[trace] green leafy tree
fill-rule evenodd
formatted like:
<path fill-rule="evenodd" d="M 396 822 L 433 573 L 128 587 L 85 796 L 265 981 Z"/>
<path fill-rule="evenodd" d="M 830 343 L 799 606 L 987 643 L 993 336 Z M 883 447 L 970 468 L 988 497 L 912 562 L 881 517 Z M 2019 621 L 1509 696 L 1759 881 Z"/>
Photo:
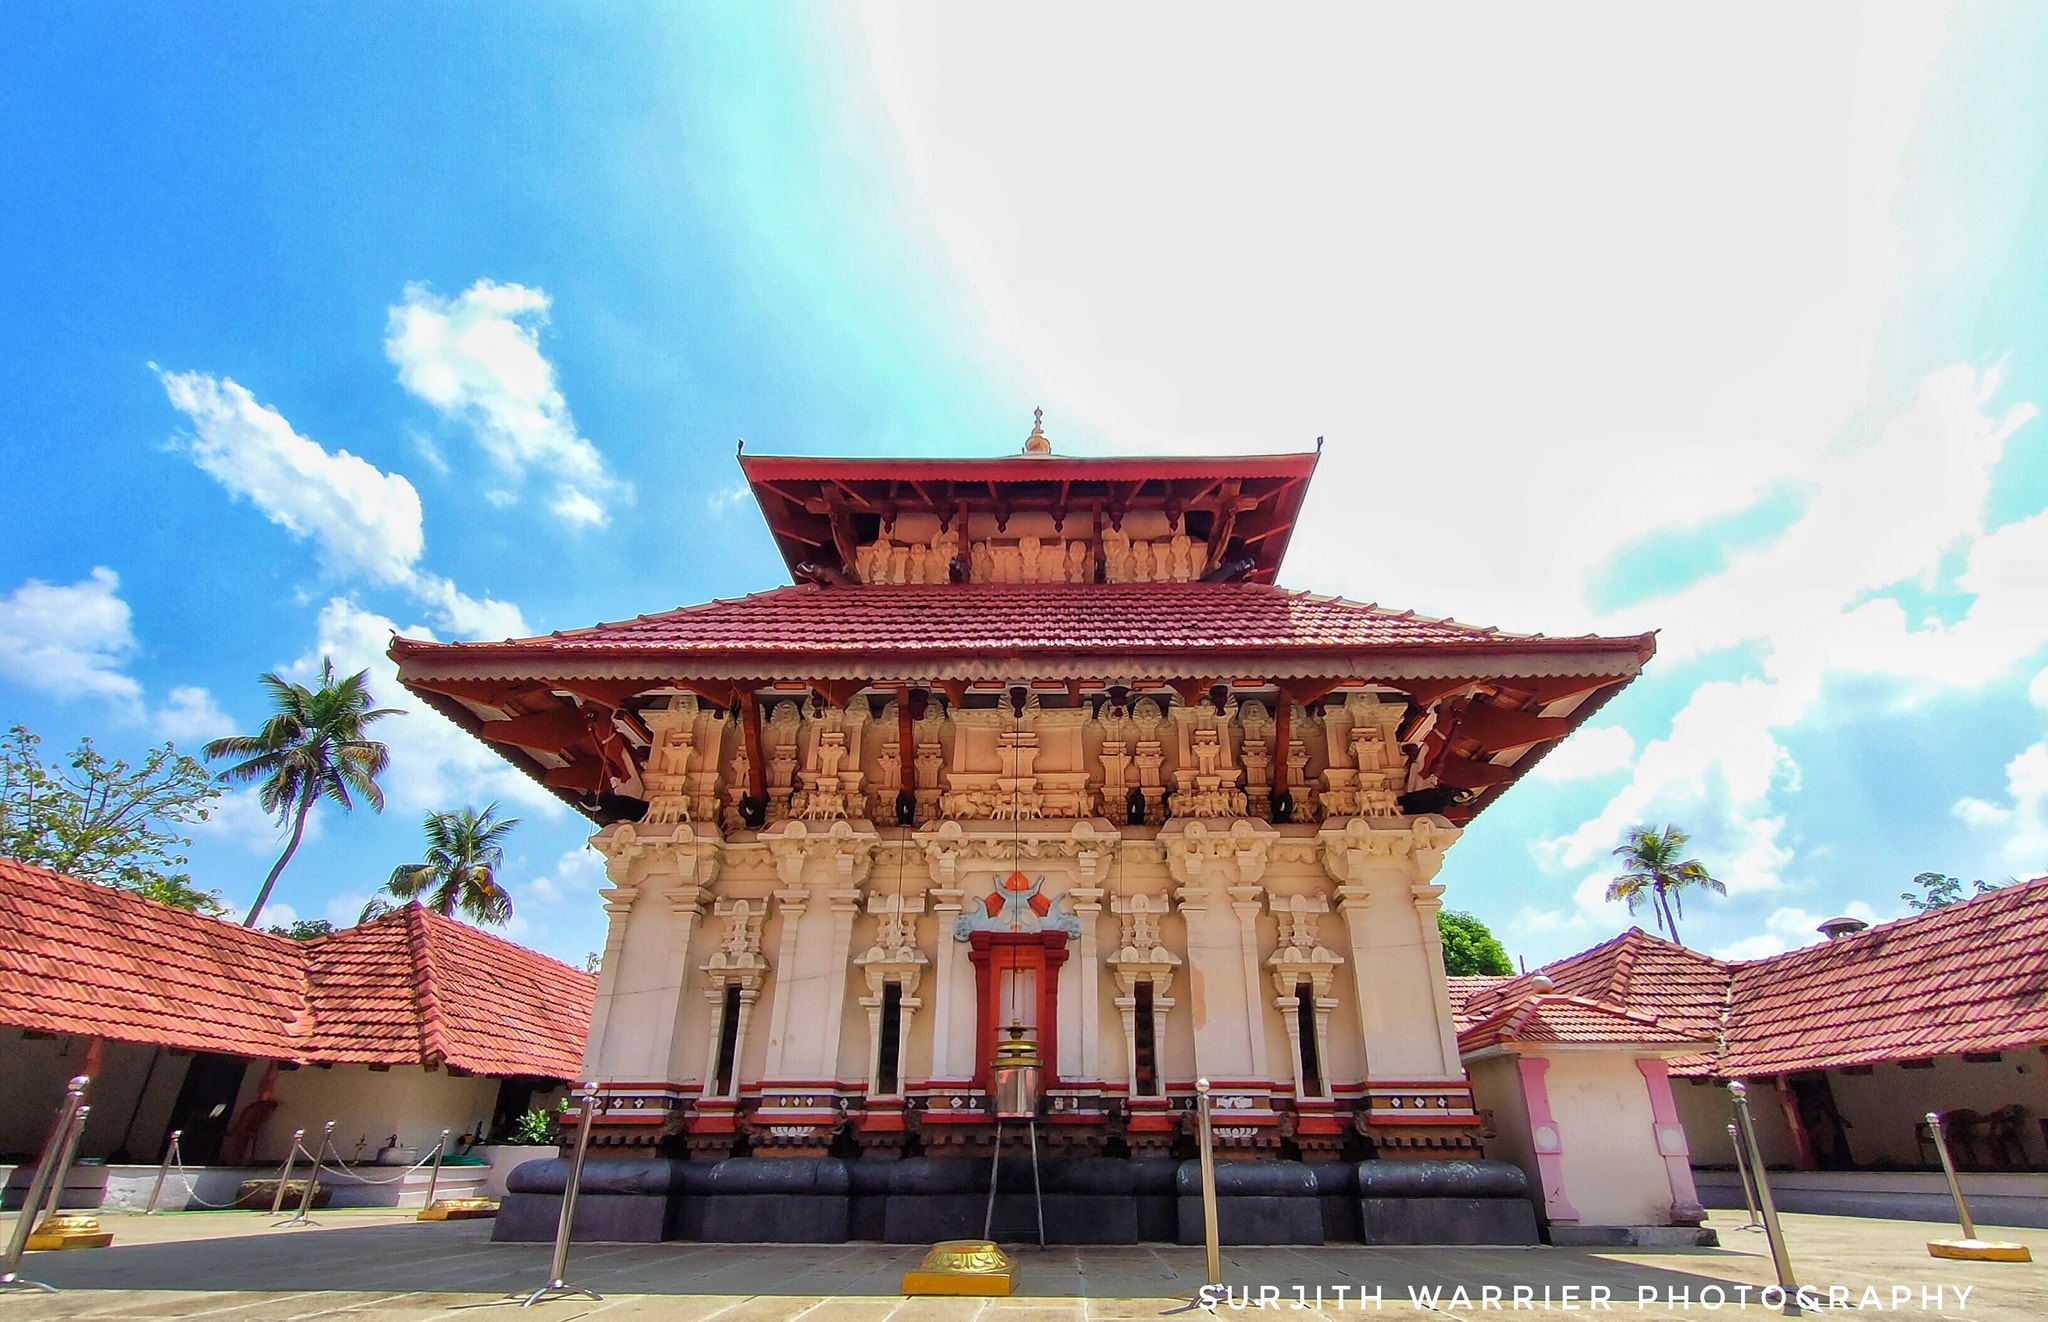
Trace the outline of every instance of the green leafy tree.
<path fill-rule="evenodd" d="M 103 755 L 85 738 L 63 764 L 47 765 L 40 760 L 40 737 L 16 724 L 0 742 L 0 855 L 142 895 L 174 907 L 212 915 L 223 911 L 218 893 L 198 889 L 185 869 L 191 840 L 178 829 L 205 820 L 220 793 L 202 765 L 167 743 L 148 752 L 139 766 Z"/>
<path fill-rule="evenodd" d="M 331 935 L 335 930 L 332 923 L 323 919 L 296 919 L 288 926 L 272 926 L 267 929 L 271 934 L 282 936 L 299 941 L 308 941 Z"/>
<path fill-rule="evenodd" d="M 480 925 L 503 925 L 511 917 L 513 901 L 495 877 L 503 862 L 503 841 L 520 819 L 497 819 L 495 802 L 479 813 L 467 807 L 457 811 L 428 813 L 423 824 L 429 848 L 424 861 L 398 866 L 386 883 L 383 896 L 372 899 L 363 910 L 361 921 L 369 921 L 402 903 L 417 901 L 448 918 L 458 911 Z"/>
<path fill-rule="evenodd" d="M 366 670 L 337 681 L 331 659 L 324 659 L 318 688 L 309 688 L 267 672 L 259 678 L 270 699 L 273 713 L 256 734 L 231 736 L 209 742 L 203 751 L 208 759 L 238 759 L 220 773 L 224 782 L 258 785 L 258 803 L 291 831 L 283 850 L 269 871 L 243 925 L 254 927 L 279 877 L 302 840 L 306 820 L 315 802 L 323 798 L 348 812 L 358 796 L 380 813 L 385 799 L 375 779 L 389 766 L 387 746 L 366 737 L 365 731 L 375 721 L 397 713 L 395 709 L 372 708 Z"/>
<path fill-rule="evenodd" d="M 1959 878 L 1935 872 L 1923 872 L 1914 876 L 1911 883 L 1922 888 L 1923 895 L 1916 895 L 1910 891 L 1901 892 L 1900 898 L 1916 911 L 1924 913 L 1957 904 L 1970 897 L 1964 894 L 1965 883 Z M 1980 879 L 1969 882 L 1973 894 L 1980 895 L 2002 888 L 1999 883 L 1988 883 Z"/>
<path fill-rule="evenodd" d="M 1648 826 L 1635 826 L 1612 852 L 1627 868 L 1606 890 L 1607 901 L 1625 900 L 1632 915 L 1646 902 L 1650 904 L 1658 927 L 1667 932 L 1672 942 L 1679 942 L 1677 919 L 1683 912 L 1683 893 L 1693 887 L 1725 895 L 1725 884 L 1711 876 L 1700 860 L 1682 857 L 1690 835 L 1668 824 L 1661 831 Z"/>
<path fill-rule="evenodd" d="M 1469 913 L 1439 910 L 1438 917 L 1446 972 L 1452 976 L 1475 975 L 1508 975 L 1514 971 L 1503 945 L 1484 923 Z"/>

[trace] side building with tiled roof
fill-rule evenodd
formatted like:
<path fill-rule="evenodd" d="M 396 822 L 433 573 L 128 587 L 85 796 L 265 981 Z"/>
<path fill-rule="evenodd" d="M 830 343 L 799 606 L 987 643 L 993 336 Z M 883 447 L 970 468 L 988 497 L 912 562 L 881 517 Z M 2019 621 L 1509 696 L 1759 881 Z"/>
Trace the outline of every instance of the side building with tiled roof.
<path fill-rule="evenodd" d="M 281 1162 L 294 1128 L 316 1135 L 333 1119 L 337 1149 L 349 1161 L 387 1147 L 429 1152 L 445 1127 L 457 1135 L 489 1130 L 496 1118 L 577 1074 L 594 991 L 594 977 L 485 932 L 413 906 L 305 943 L 180 910 L 9 859 L 0 859 L 0 1163 L 22 1160 L 39 1149 L 67 1078 L 88 1075 L 92 1110 L 79 1150 L 83 1157 L 154 1163 L 175 1128 L 188 1165 Z"/>
<path fill-rule="evenodd" d="M 1563 996 L 1701 1044 L 1696 1052 L 1666 1055 L 1673 1100 L 1695 1161 L 1705 1170 L 1730 1165 L 1731 1080 L 1745 1081 L 1766 1163 L 1796 1171 L 1932 1172 L 1937 1162 L 1922 1118 L 1939 1111 L 1954 1155 L 1966 1172 L 2048 1171 L 2048 878 L 2003 887 L 1956 905 L 1857 930 L 1830 923 L 1826 940 L 1781 955 L 1725 962 L 1638 929 L 1519 977 L 1452 979 L 1461 1043 L 1469 1066 L 1497 1027 Z M 1716 1174 L 1718 1193 L 1740 1200 L 1729 1175 Z M 1625 1055 L 1637 1046 L 1621 1031 L 1613 1049 Z M 1474 1068 L 1475 1088 L 1485 1100 L 1497 1099 Z"/>

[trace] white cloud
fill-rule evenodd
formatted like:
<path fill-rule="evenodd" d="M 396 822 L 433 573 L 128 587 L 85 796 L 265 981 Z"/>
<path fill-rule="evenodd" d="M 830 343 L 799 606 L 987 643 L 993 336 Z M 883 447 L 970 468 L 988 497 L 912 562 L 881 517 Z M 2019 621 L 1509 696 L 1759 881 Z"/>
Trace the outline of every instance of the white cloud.
<path fill-rule="evenodd" d="M 184 447 L 196 464 L 234 494 L 248 498 L 267 518 L 315 545 L 325 562 L 340 573 L 365 576 L 376 585 L 401 588 L 437 613 L 443 626 L 465 637 L 509 637 L 529 632 L 516 606 L 493 599 L 478 600 L 459 591 L 453 583 L 418 567 L 425 549 L 422 509 L 416 490 L 404 476 L 385 472 L 344 450 L 331 452 L 299 432 L 275 409 L 258 401 L 237 382 L 196 372 L 158 372 L 172 404 L 191 419 L 195 431 Z"/>
<path fill-rule="evenodd" d="M 1881 914 L 1870 905 L 1861 901 L 1852 901 L 1839 913 L 1819 914 L 1794 906 L 1776 908 L 1765 921 L 1765 930 L 1722 945 L 1711 952 L 1717 958 L 1728 960 L 1745 960 L 1761 958 L 1813 943 L 1823 939 L 1817 927 L 1829 918 L 1847 915 L 1872 925 L 1896 915 Z"/>
<path fill-rule="evenodd" d="M 1964 797 L 1954 805 L 1954 815 L 1976 830 L 1999 837 L 1998 855 L 2016 870 L 2016 875 L 2028 878 L 2048 874 L 2048 741 L 2035 742 L 2006 763 L 2007 802 L 2001 804 L 1974 797 Z"/>
<path fill-rule="evenodd" d="M 1490 11 L 1489 41 L 1473 44 L 1458 15 L 1422 7 L 1346 7 L 1278 16 L 1251 47 L 1228 19 L 1131 7 L 1091 15 L 1086 44 L 1033 13 L 860 11 L 877 84 L 933 230 L 1021 374 L 1049 405 L 1056 449 L 1291 450 L 1328 436 L 1284 577 L 1301 585 L 1517 629 L 1664 629 L 1657 674 L 1709 654 L 1716 669 L 1661 736 L 1574 738 L 1541 763 L 1539 778 L 1633 771 L 1599 814 L 1537 849 L 1547 868 L 1577 879 L 1636 821 L 1681 822 L 1732 892 L 1779 886 L 1800 842 L 1786 810 L 1800 773 L 1783 739 L 1841 678 L 1875 676 L 1886 701 L 2007 672 L 2038 648 L 2048 624 L 2032 521 L 1987 533 L 1983 515 L 1993 467 L 2031 408 L 1991 408 L 1998 370 L 1937 371 L 1890 424 L 1865 433 L 1881 335 L 1901 280 L 1897 215 L 1922 94 L 1942 51 L 1947 15 L 1931 7 L 1805 6 L 1760 44 L 1737 27 L 1710 32 L 1676 11 L 1593 5 L 1567 11 Z M 1665 537 L 1791 498 L 1794 524 L 1685 591 L 1602 620 L 1587 570 L 1628 586 Z M 1930 621 L 1913 593 L 1949 565 L 1969 611 Z M 1060 86 L 1058 98 L 986 96 L 987 86 Z M 1227 67 L 1229 78 L 1129 76 Z M 1619 58 L 1619 52 L 1684 51 L 1684 58 Z"/>
<path fill-rule="evenodd" d="M 260 403 L 239 383 L 196 372 L 158 371 L 171 404 L 189 417 L 195 430 L 184 448 L 197 465 L 232 493 L 248 498 L 267 518 L 315 545 L 334 568 L 359 573 L 382 585 L 407 585 L 424 548 L 421 505 L 416 491 L 403 476 L 385 473 L 346 450 L 332 452 L 297 432 L 275 409 Z"/>
<path fill-rule="evenodd" d="M 196 745 L 234 732 L 234 722 L 218 706 L 209 690 L 200 686 L 179 686 L 171 689 L 164 704 L 158 707 L 153 717 L 158 733 L 169 740 Z"/>
<path fill-rule="evenodd" d="M 1466 619 L 1557 631 L 1586 621 L 1579 571 L 1652 532 L 1702 523 L 1806 476 L 1867 399 L 1871 359 L 1895 279 L 1895 192 L 1919 94 L 1940 51 L 1944 15 L 1927 9 L 1809 6 L 1778 16 L 1767 44 L 1735 25 L 1709 31 L 1680 11 L 1593 5 L 1565 10 L 1490 9 L 1483 43 L 1459 13 L 1426 6 L 1346 6 L 1263 16 L 1256 43 L 1224 13 L 1127 6 L 1089 13 L 1086 43 L 1039 11 L 861 9 L 878 87 L 929 220 L 1002 346 L 1043 391 L 1056 447 L 1292 449 L 1329 436 L 1290 564 L 1314 586 Z M 990 87 L 1059 87 L 1058 97 L 987 95 Z M 1426 484 L 1397 476 L 1417 456 L 1431 456 Z"/>
<path fill-rule="evenodd" d="M 736 511 L 744 508 L 751 493 L 749 488 L 744 482 L 737 482 L 721 488 L 714 488 L 706 494 L 704 502 L 707 513 L 714 518 L 723 518 Z"/>
<path fill-rule="evenodd" d="M 602 856 L 587 846 L 580 846 L 564 853 L 558 858 L 552 871 L 513 884 L 516 893 L 539 904 L 552 905 L 565 902 L 587 903 L 606 882 Z"/>
<path fill-rule="evenodd" d="M 1530 775 L 1540 779 L 1561 781 L 1594 778 L 1626 770 L 1634 763 L 1636 747 L 1634 738 L 1626 728 L 1618 726 L 1587 726 L 1580 729 L 1543 758 Z"/>
<path fill-rule="evenodd" d="M 510 940 L 531 943 L 535 938 L 553 937 L 565 922 L 589 917 L 599 888 L 605 884 L 603 858 L 588 846 L 578 846 L 561 854 L 550 871 L 512 880 L 508 883 L 515 904 L 511 920 L 497 932 Z"/>
<path fill-rule="evenodd" d="M 550 300 L 544 291 L 517 284 L 479 280 L 458 296 L 442 297 L 415 283 L 389 311 L 385 349 L 403 387 L 448 417 L 466 421 L 491 459 L 515 486 L 531 470 L 545 475 L 553 484 L 548 499 L 553 513 L 574 526 L 603 526 L 608 520 L 607 503 L 630 497 L 628 489 L 609 473 L 599 449 L 578 431 L 558 383 L 555 367 L 540 349 L 539 329 L 546 324 Z"/>
<path fill-rule="evenodd" d="M 398 708 L 403 714 L 386 718 L 373 727 L 375 736 L 391 749 L 390 767 L 381 781 L 391 808 L 410 813 L 444 810 L 468 803 L 480 807 L 495 800 L 550 819 L 567 812 L 561 802 L 497 755 L 493 750 L 423 704 L 402 687 L 386 651 L 393 632 L 416 638 L 434 638 L 433 632 L 418 624 L 404 627 L 347 599 L 331 599 L 320 613 L 314 647 L 284 669 L 284 673 L 303 682 L 317 674 L 323 657 L 332 657 L 338 675 L 369 671 L 369 686 L 378 706 Z"/>
<path fill-rule="evenodd" d="M 130 607 L 119 595 L 119 578 L 111 569 L 96 566 L 86 578 L 68 586 L 29 579 L 0 600 L 0 674 L 18 685 L 64 698 L 98 697 L 131 718 L 141 715 L 141 685 L 123 670 L 135 649 Z"/>
<path fill-rule="evenodd" d="M 195 832 L 227 842 L 253 854 L 275 856 L 281 849 L 288 829 L 259 805 L 257 788 L 251 786 L 227 791 L 213 806 L 206 821 L 195 826 Z M 317 803 L 308 816 L 302 843 L 310 843 L 320 838 L 324 831 L 325 810 Z"/>
<path fill-rule="evenodd" d="M 1869 444 L 1823 458 L 1799 515 L 1782 533 L 1676 594 L 1629 610 L 1615 630 L 1667 619 L 1658 664 L 1666 666 L 1710 652 L 1728 653 L 1750 674 L 1701 684 L 1673 720 L 1669 733 L 1644 747 L 1630 783 L 1578 829 L 1538 844 L 1537 857 L 1551 867 L 1580 867 L 1638 822 L 1680 822 L 1694 831 L 1694 847 L 1735 894 L 1777 887 L 1796 843 L 1787 837 L 1784 795 L 1797 788 L 1799 771 L 1780 735 L 1816 718 L 1827 695 L 1829 719 L 1841 720 L 1855 708 L 1840 686 L 1855 677 L 1880 679 L 1879 700 L 1903 706 L 2006 674 L 2048 645 L 2048 617 L 2037 604 L 2048 597 L 2048 512 L 1985 531 L 1984 514 L 1992 473 L 2014 434 L 2034 416 L 2029 404 L 1991 410 L 1999 372 L 1956 366 L 1929 374 L 1913 404 L 1889 421 Z M 1936 589 L 1965 607 L 1955 622 L 1913 617 L 1912 592 Z M 2004 810 L 2024 821 L 2027 799 L 2006 810 L 1982 803 L 1957 812 L 1983 826 Z M 1947 583 L 1942 571 L 1960 555 L 1962 568 Z M 2015 850 L 2031 837 L 2019 830 Z"/>

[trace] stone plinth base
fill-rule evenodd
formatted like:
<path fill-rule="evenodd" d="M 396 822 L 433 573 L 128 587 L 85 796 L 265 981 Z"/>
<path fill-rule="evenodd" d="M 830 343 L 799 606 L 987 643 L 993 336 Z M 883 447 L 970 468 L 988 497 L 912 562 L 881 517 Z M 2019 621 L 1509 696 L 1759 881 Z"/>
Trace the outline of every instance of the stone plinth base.
<path fill-rule="evenodd" d="M 571 1227 L 571 1241 L 653 1243 L 672 1238 L 671 1197 L 680 1191 L 683 1162 L 654 1158 L 587 1158 Z M 510 1174 L 491 1237 L 496 1241 L 543 1242 L 554 1240 L 570 1165 L 567 1159 L 551 1158 L 523 1163 Z"/>
<path fill-rule="evenodd" d="M 1719 1243 L 1717 1232 L 1709 1228 L 1689 1226 L 1649 1226 L 1615 1227 L 1564 1225 L 1553 1224 L 1547 1230 L 1548 1243 L 1561 1247 L 1614 1248 L 1636 1247 L 1658 1249 L 1702 1247 L 1716 1247 Z"/>
<path fill-rule="evenodd" d="M 1305 1163 L 1285 1161 L 1243 1161 L 1215 1164 L 1219 1241 L 1227 1245 L 1323 1244 L 1324 1236 L 1320 1184 L 1316 1171 Z M 1177 1242 L 1188 1246 L 1205 1243 L 1205 1226 L 1199 1161 L 1182 1162 L 1176 1175 L 1177 1203 Z"/>
<path fill-rule="evenodd" d="M 1509 1162 L 1475 1160 L 1428 1161 L 1405 1159 L 1361 1162 L 1354 1170 L 1359 1200 L 1360 1239 L 1367 1244 L 1414 1245 L 1486 1244 L 1531 1245 L 1541 1243 L 1525 1171 Z"/>
<path fill-rule="evenodd" d="M 654 1242 L 666 1239 L 711 1242 L 929 1244 L 982 1238 L 992 1163 L 957 1157 L 911 1158 L 732 1158 L 719 1161 L 594 1158 L 587 1163 L 571 1236 L 578 1241 Z M 1219 1232 L 1228 1244 L 1396 1243 L 1401 1244 L 1533 1244 L 1539 1242 L 1525 1178 L 1518 1168 L 1498 1162 L 1418 1162 L 1314 1163 L 1269 1161 L 1218 1163 Z M 1047 1243 L 1058 1244 L 1202 1243 L 1203 1222 L 1199 1163 L 1166 1158 L 1042 1157 L 1038 1167 Z M 543 1243 L 554 1238 L 568 1162 L 548 1158 L 515 1169 L 492 1238 Z M 1039 1229 L 1029 1157 L 1005 1157 L 999 1167 L 992 1239 L 1002 1243 L 1036 1243 Z"/>

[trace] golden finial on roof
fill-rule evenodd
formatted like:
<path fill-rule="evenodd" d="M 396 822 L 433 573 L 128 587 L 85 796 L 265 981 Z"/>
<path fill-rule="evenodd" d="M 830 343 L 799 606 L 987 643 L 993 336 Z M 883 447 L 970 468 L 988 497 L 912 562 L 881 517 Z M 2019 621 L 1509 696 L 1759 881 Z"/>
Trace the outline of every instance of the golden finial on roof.
<path fill-rule="evenodd" d="M 1024 444 L 1023 451 L 1024 455 L 1047 456 L 1051 455 L 1051 446 L 1042 429 L 1043 408 L 1036 408 L 1034 412 L 1034 425 Z"/>

